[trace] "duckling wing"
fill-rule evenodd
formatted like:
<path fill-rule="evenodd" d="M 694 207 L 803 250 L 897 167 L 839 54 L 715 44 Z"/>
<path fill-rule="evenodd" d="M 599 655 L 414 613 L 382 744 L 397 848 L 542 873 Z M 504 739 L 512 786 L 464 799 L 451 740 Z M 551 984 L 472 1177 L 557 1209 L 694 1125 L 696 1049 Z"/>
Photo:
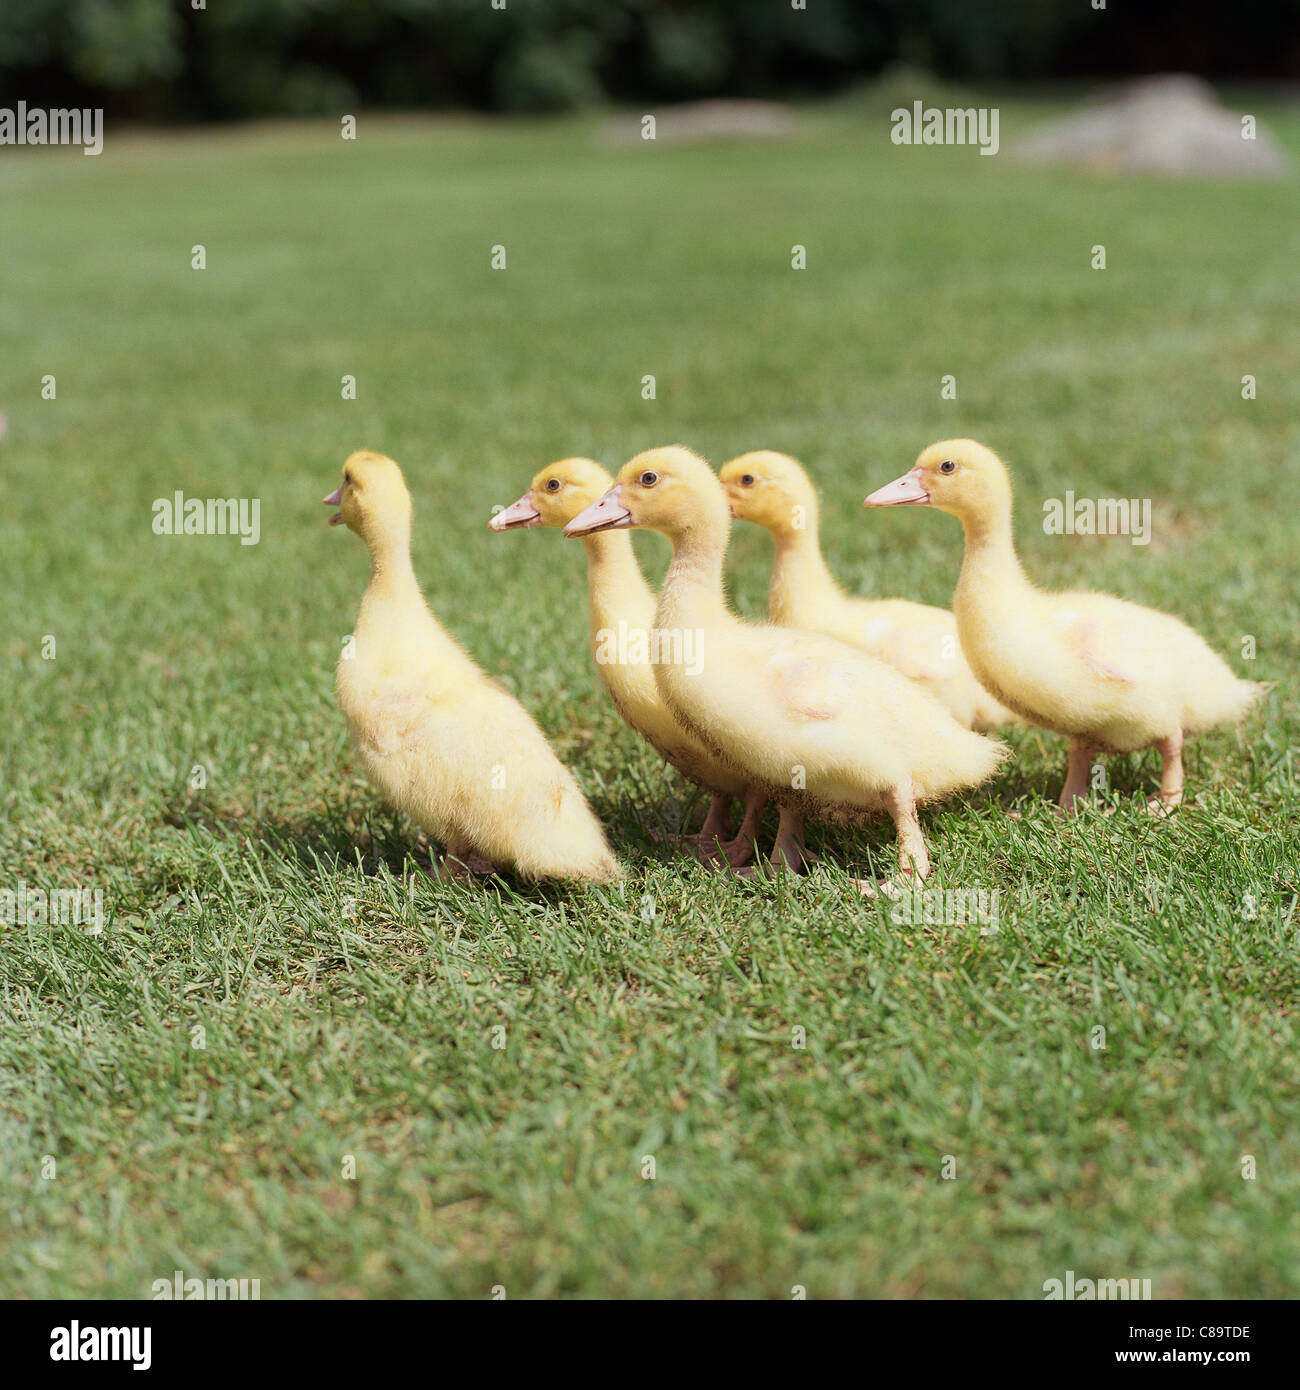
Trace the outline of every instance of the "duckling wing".
<path fill-rule="evenodd" d="M 952 632 L 952 655 L 945 656 L 943 642 L 949 634 L 935 625 L 928 630 L 895 630 L 881 654 L 888 663 L 912 680 L 938 683 L 952 676 L 958 668 L 955 623 Z"/>
<path fill-rule="evenodd" d="M 951 676 L 958 667 L 955 617 L 946 611 L 906 600 L 890 599 L 869 602 L 858 600 L 860 620 L 854 644 L 883 660 L 913 681 L 938 682 Z"/>
<path fill-rule="evenodd" d="M 1068 647 L 1079 661 L 1091 674 L 1116 685 L 1131 686 L 1138 680 L 1129 663 L 1124 663 L 1118 652 L 1131 651 L 1135 641 L 1141 640 L 1141 635 L 1130 625 L 1093 614 L 1082 614 L 1072 609 L 1063 609 L 1053 615 L 1054 623 Z"/>
<path fill-rule="evenodd" d="M 732 755 L 741 765 L 758 767 L 761 779 L 776 788 L 787 784 L 791 770 L 799 768 L 808 796 L 832 806 L 870 806 L 881 791 L 911 780 L 922 801 L 961 786 L 975 785 L 989 775 L 1002 756 L 1002 746 L 963 729 L 934 695 L 912 682 L 881 660 L 817 634 L 801 632 L 775 646 L 765 634 L 752 640 L 762 677 L 762 701 L 749 702 L 746 723 L 732 734 Z"/>
<path fill-rule="evenodd" d="M 838 678 L 835 669 L 811 658 L 792 654 L 779 654 L 769 660 L 767 669 L 775 697 L 786 714 L 799 721 L 830 721 L 842 714 L 845 707 L 845 691 L 842 676 Z"/>
<path fill-rule="evenodd" d="M 912 685 L 889 665 L 859 650 L 815 634 L 800 633 L 803 640 L 797 649 L 769 652 L 765 665 L 770 695 L 789 719 L 812 726 L 828 727 L 846 719 L 857 728 L 865 717 L 879 721 L 899 698 L 928 700 L 932 698 Z"/>

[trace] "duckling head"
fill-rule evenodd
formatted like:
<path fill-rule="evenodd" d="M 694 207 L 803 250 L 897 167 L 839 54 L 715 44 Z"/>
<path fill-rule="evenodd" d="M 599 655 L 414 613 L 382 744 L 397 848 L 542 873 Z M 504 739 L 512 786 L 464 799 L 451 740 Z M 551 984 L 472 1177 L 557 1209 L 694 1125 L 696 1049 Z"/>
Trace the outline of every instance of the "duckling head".
<path fill-rule="evenodd" d="M 816 492 L 802 467 L 795 459 L 775 451 L 761 450 L 742 454 L 725 464 L 719 474 L 733 517 L 758 524 L 777 536 L 807 528 L 815 522 L 817 502 Z"/>
<path fill-rule="evenodd" d="M 993 451 L 972 440 L 958 439 L 934 443 L 920 454 L 914 467 L 906 474 L 869 495 L 863 506 L 930 505 L 967 521 L 990 520 L 1000 515 L 1010 513 L 1012 490 L 1007 468 Z"/>
<path fill-rule="evenodd" d="M 565 536 L 589 535 L 600 531 L 633 527 L 654 529 L 674 540 L 689 531 L 710 529 L 720 533 L 724 544 L 730 521 L 726 495 L 717 477 L 701 457 L 682 446 L 667 446 L 640 453 L 622 467 L 613 486 L 565 526 Z"/>
<path fill-rule="evenodd" d="M 583 457 L 572 457 L 550 464 L 536 474 L 527 492 L 514 504 L 493 516 L 487 524 L 494 532 L 537 526 L 563 527 L 607 492 L 615 480 L 599 463 Z"/>
<path fill-rule="evenodd" d="M 399 466 L 390 458 L 372 450 L 357 450 L 344 463 L 342 483 L 322 502 L 340 509 L 330 519 L 330 525 L 344 524 L 363 539 L 372 550 L 379 544 L 409 539 L 411 516 L 411 498 Z"/>

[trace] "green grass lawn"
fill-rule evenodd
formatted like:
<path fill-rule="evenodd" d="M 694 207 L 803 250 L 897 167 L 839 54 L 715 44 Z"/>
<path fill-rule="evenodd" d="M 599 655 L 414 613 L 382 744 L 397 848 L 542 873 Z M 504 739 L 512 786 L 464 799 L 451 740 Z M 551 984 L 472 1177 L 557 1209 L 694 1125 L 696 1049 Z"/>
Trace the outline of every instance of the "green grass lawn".
<path fill-rule="evenodd" d="M 258 1277 L 263 1296 L 697 1296 L 1038 1298 L 1050 1277 L 1150 1277 L 1155 1296 L 1298 1296 L 1297 935 L 1297 489 L 1300 485 L 1299 186 L 1153 182 L 1028 171 L 969 149 L 892 147 L 887 112 L 858 99 L 808 111 L 788 145 L 607 148 L 590 120 L 533 124 L 367 120 L 349 144 L 332 124 L 115 138 L 97 161 L 70 150 L 0 154 L 3 625 L 2 887 L 102 888 L 107 927 L 0 926 L 0 1170 L 6 1219 L 0 1289 L 9 1296 L 147 1296 L 158 1277 Z M 1110 763 L 1112 813 L 1061 824 L 1049 811 L 1065 768 L 1062 740 L 1023 729 L 997 782 L 922 816 L 940 885 L 1000 891 L 1000 928 L 904 924 L 848 891 L 847 876 L 890 869 L 890 828 L 811 833 L 828 862 L 808 879 L 770 884 L 714 875 L 657 847 L 651 830 L 697 825 L 703 801 L 619 723 L 587 657 L 584 554 L 552 531 L 493 537 L 484 524 L 550 458 L 584 452 L 616 466 L 644 446 L 682 441 L 715 461 L 761 446 L 801 456 L 823 489 L 826 554 L 852 589 L 948 604 L 960 561 L 960 530 L 945 516 L 862 512 L 859 502 L 934 439 L 967 433 L 1012 463 L 1024 563 L 1047 586 L 1098 586 L 1182 615 L 1246 676 L 1280 683 L 1250 723 L 1191 744 L 1188 804 L 1167 823 L 1142 815 L 1133 798 L 1154 785 L 1155 755 Z M 429 848 L 365 784 L 333 699 L 333 667 L 368 576 L 363 548 L 319 504 L 358 445 L 398 458 L 415 495 L 415 567 L 442 621 L 529 706 L 580 778 L 630 872 L 615 890 L 435 885 L 414 869 Z M 1066 493 L 1153 499 L 1152 544 L 1043 535 L 1041 501 Z M 261 499 L 261 541 L 153 535 L 151 503 L 175 492 Z M 729 559 L 736 606 L 763 613 L 770 545 L 745 527 Z M 1300 161 L 1300 114 L 1257 108 Z M 1003 144 L 1048 107 L 1003 104 Z M 667 547 L 640 535 L 637 549 L 657 577 Z"/>

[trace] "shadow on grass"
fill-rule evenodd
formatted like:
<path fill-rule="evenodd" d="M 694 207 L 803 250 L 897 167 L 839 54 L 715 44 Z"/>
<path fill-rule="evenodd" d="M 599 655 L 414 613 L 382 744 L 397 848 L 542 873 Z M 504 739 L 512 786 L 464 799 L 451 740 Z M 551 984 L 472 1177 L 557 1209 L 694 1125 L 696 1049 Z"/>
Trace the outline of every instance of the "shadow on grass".
<path fill-rule="evenodd" d="M 384 808 L 376 803 L 371 815 L 346 802 L 328 810 L 296 816 L 278 815 L 258 817 L 222 810 L 198 797 L 175 795 L 165 800 L 162 821 L 176 828 L 194 830 L 208 836 L 245 842 L 272 857 L 287 860 L 310 872 L 353 867 L 372 877 L 382 865 L 400 879 L 409 862 L 428 858 L 430 848 L 426 836 L 404 834 L 396 816 L 389 813 L 386 826 L 383 822 Z"/>
<path fill-rule="evenodd" d="M 345 801 L 323 811 L 258 817 L 222 809 L 194 795 L 177 793 L 165 800 L 161 818 L 165 824 L 206 838 L 249 845 L 259 856 L 293 865 L 309 876 L 355 870 L 367 877 L 378 877 L 383 869 L 395 880 L 409 879 L 414 873 L 435 889 L 454 885 L 434 876 L 444 847 L 378 801 L 367 806 Z M 602 817 L 599 803 L 592 806 L 605 827 L 614 853 L 629 864 L 652 859 L 667 864 L 696 862 L 674 848 L 671 838 L 661 843 L 654 838 L 652 818 L 639 819 L 625 799 Z M 458 884 L 504 884 L 512 893 L 558 905 L 581 886 L 532 881 L 507 872 L 475 876 Z M 658 818 L 665 826 L 679 823 L 673 807 Z M 170 892 L 179 886 L 169 880 L 155 886 Z"/>
<path fill-rule="evenodd" d="M 394 879 L 408 878 L 413 869 L 436 869 L 443 848 L 381 802 L 344 799 L 319 811 L 258 817 L 222 809 L 191 792 L 178 790 L 165 800 L 161 818 L 165 824 L 213 838 L 249 844 L 258 853 L 296 865 L 306 874 L 338 873 L 347 867 L 372 878 L 385 869 Z M 700 862 L 677 844 L 681 836 L 696 834 L 707 810 L 707 794 L 672 776 L 645 779 L 637 789 L 598 787 L 590 799 L 594 812 L 604 825 L 614 852 L 631 867 L 648 863 L 683 866 Z M 1015 756 L 993 785 L 969 798 L 954 796 L 921 811 L 926 837 L 934 834 L 936 816 L 966 807 L 1030 808 L 1038 804 L 1053 805 L 1059 788 L 1055 774 L 1044 778 L 1039 758 Z M 850 827 L 808 822 L 807 846 L 830 863 L 858 872 L 869 862 L 889 861 L 896 837 L 888 816 L 879 816 Z M 1149 788 L 1153 771 L 1149 756 L 1137 754 L 1105 760 L 1111 795 L 1139 795 Z M 508 873 L 481 878 L 510 886 L 512 891 L 559 902 L 570 892 L 560 885 L 535 883 Z M 770 804 L 759 829 L 758 855 L 765 859 L 775 838 L 778 810 Z M 737 801 L 731 811 L 737 823 L 742 809 Z"/>

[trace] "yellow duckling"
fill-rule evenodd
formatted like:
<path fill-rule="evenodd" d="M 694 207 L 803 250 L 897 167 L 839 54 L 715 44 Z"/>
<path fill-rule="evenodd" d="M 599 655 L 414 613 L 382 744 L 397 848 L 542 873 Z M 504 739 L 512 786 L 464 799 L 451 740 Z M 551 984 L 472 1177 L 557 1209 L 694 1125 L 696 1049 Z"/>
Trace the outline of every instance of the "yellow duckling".
<path fill-rule="evenodd" d="M 961 727 L 938 700 L 887 665 L 822 633 L 743 622 L 726 609 L 722 573 L 731 522 L 726 497 L 719 480 L 700 457 L 679 446 L 642 452 L 623 467 L 613 488 L 566 526 L 565 535 L 589 535 L 614 528 L 647 527 L 663 532 L 673 544 L 673 559 L 660 594 L 655 620 L 660 631 L 695 635 L 702 659 L 695 667 L 664 662 L 653 667 L 659 691 L 676 716 L 750 785 L 760 785 L 781 807 L 781 822 L 772 858 L 778 866 L 800 869 L 813 860 L 802 842 L 805 815 L 846 823 L 886 811 L 894 818 L 902 871 L 925 877 L 930 863 L 917 818 L 916 804 L 980 783 L 994 771 L 1006 749 Z"/>
<path fill-rule="evenodd" d="M 1163 760 L 1160 793 L 1148 806 L 1160 814 L 1181 803 L 1184 782 L 1181 755 L 1184 735 L 1241 719 L 1267 687 L 1237 678 L 1196 632 L 1169 615 L 1108 595 L 1084 592 L 1048 594 L 1035 587 L 1022 571 L 1012 543 L 1012 486 L 1006 467 L 994 452 L 971 440 L 951 440 L 929 446 L 909 473 L 866 497 L 864 506 L 931 505 L 958 517 L 965 532 L 965 555 L 953 602 L 961 643 L 981 684 L 1027 720 L 1069 738 L 1067 778 L 1058 805 L 1067 814 L 1088 794 L 1090 763 L 1097 752 L 1127 752 L 1154 746 Z"/>
<path fill-rule="evenodd" d="M 826 566 L 819 543 L 817 493 L 801 465 L 788 455 L 765 450 L 746 453 L 728 462 L 719 473 L 734 517 L 753 522 L 770 531 L 774 542 L 774 564 L 769 592 L 769 618 L 775 624 L 825 632 L 882 660 L 934 693 L 960 723 L 982 731 L 1017 720 L 1015 716 L 982 688 L 961 651 L 955 619 L 951 611 L 902 599 L 869 599 L 846 596 Z"/>
<path fill-rule="evenodd" d="M 623 720 L 684 776 L 712 793 L 705 824 L 691 846 L 705 860 L 718 854 L 735 868 L 750 861 L 767 795 L 759 791 L 747 796 L 742 829 L 727 843 L 720 843 L 733 832 L 728 815 L 731 798 L 746 795 L 746 783 L 683 727 L 664 704 L 655 682 L 654 663 L 659 643 L 655 629 L 656 597 L 642 575 L 628 534 L 600 533 L 584 537 L 588 561 L 591 648 L 601 680 Z M 538 526 L 562 527 L 604 494 L 614 481 L 605 469 L 588 458 L 566 458 L 541 470 L 520 500 L 495 515 L 488 524 L 495 531 Z"/>
<path fill-rule="evenodd" d="M 372 571 L 353 633 L 353 652 L 343 651 L 335 674 L 338 700 L 368 775 L 391 802 L 447 847 L 444 870 L 452 877 L 510 869 L 527 878 L 581 879 L 605 884 L 621 877 L 621 870 L 573 775 L 556 757 L 534 720 L 509 693 L 483 673 L 437 621 L 422 595 L 410 561 L 411 499 L 398 464 L 384 455 L 362 449 L 346 459 L 341 486 L 323 502 L 340 508 L 330 524 L 345 524 L 366 542 Z"/>

